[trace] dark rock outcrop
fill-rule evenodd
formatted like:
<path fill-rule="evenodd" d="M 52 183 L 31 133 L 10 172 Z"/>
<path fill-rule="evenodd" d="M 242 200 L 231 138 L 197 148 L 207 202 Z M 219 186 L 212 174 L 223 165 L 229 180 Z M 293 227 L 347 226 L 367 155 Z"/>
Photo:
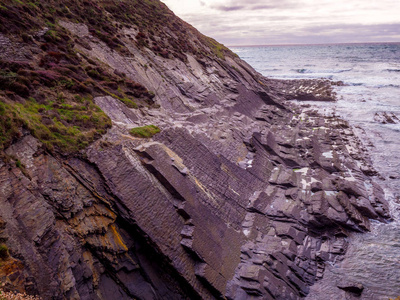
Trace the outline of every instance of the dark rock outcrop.
<path fill-rule="evenodd" d="M 359 283 L 355 283 L 347 282 L 338 285 L 338 288 L 350 293 L 355 294 L 353 295 L 359 296 L 361 295 L 364 289 L 363 285 Z"/>
<path fill-rule="evenodd" d="M 400 121 L 396 114 L 392 112 L 377 112 L 376 114 L 375 112 L 374 120 L 377 122 L 384 124 L 398 124 Z"/>

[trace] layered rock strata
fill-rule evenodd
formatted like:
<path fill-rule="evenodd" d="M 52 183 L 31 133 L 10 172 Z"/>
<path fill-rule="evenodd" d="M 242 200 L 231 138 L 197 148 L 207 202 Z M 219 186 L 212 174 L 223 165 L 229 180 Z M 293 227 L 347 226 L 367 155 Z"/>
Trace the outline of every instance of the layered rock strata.
<path fill-rule="evenodd" d="M 65 156 L 45 151 L 41 143 L 27 132 L 7 149 L 0 161 L 0 196 L 1 240 L 7 245 L 16 268 L 7 274 L 0 273 L 7 289 L 24 290 L 48 299 L 298 299 L 307 295 L 310 286 L 322 277 L 326 263 L 332 263 L 344 254 L 353 232 L 369 231 L 370 219 L 384 220 L 390 217 L 383 192 L 370 176 L 375 174 L 358 140 L 347 123 L 335 117 L 322 117 L 316 110 L 304 109 L 285 101 L 304 94 L 303 84 L 279 83 L 265 79 L 237 57 L 198 57 L 187 52 L 185 62 L 177 58 L 165 58 L 125 40 L 131 55 L 127 56 L 113 50 L 93 36 L 84 24 L 75 24 L 64 20 L 60 24 L 76 37 L 85 41 L 85 48 L 77 42 L 76 49 L 93 59 L 98 59 L 112 71 L 120 72 L 155 92 L 154 100 L 159 106 L 130 109 L 112 96 L 97 97 L 94 102 L 113 120 L 113 126 L 103 137 L 75 156 Z M 157 125 L 162 132 L 149 139 L 134 138 L 128 133 L 131 128 L 151 124 Z M 317 92 L 307 90 L 315 98 L 332 96 L 329 88 L 316 83 Z"/>

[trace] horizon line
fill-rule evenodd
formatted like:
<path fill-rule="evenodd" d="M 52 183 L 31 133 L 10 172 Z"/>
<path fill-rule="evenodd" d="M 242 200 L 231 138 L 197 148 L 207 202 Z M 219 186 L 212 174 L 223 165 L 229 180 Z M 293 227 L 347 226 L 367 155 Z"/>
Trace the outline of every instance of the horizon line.
<path fill-rule="evenodd" d="M 263 44 L 243 45 L 226 45 L 226 47 L 255 47 L 276 46 L 309 46 L 336 45 L 345 45 L 366 44 L 400 44 L 400 40 L 396 42 L 340 42 L 334 43 L 336 42 L 330 43 L 297 43 L 277 44 Z"/>

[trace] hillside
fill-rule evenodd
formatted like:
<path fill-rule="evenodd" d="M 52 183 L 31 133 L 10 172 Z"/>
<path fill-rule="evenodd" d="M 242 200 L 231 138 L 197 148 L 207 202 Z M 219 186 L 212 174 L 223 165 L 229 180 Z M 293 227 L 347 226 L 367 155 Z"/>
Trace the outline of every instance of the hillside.
<path fill-rule="evenodd" d="M 124 2 L 102 1 L 42 1 L 36 2 L 6 1 L 0 8 L 0 32 L 5 34 L 2 47 L 4 51 L 1 63 L 2 72 L 0 80 L 4 98 L 12 99 L 0 108 L 4 112 L 0 123 L 7 129 L 1 136 L 2 147 L 7 146 L 18 134 L 18 127 L 23 124 L 27 128 L 50 149 L 56 146 L 61 151 L 72 152 L 82 149 L 106 131 L 111 125 L 110 120 L 93 105 L 93 97 L 99 95 L 112 95 L 131 108 L 135 108 L 139 105 L 153 105 L 154 92 L 148 90 L 142 85 L 127 78 L 123 72 L 115 72 L 96 58 L 92 59 L 80 50 L 75 45 L 91 50 L 86 38 L 75 35 L 59 24 L 60 20 L 79 24 L 86 24 L 88 32 L 122 55 L 134 57 L 125 45 L 130 43 L 141 50 L 145 47 L 163 58 L 176 58 L 186 62 L 185 51 L 201 57 L 211 54 L 222 58 L 225 54 L 233 56 L 225 47 L 202 35 L 193 28 L 173 16 L 166 6 L 156 1 L 128 1 Z M 16 96 L 27 100 L 17 105 L 11 104 Z M 185 38 L 193 34 L 194 38 L 189 44 Z M 5 124 L 10 119 L 12 124 Z M 170 35 L 165 32 L 175 32 Z M 126 31 L 120 34 L 121 29 Z"/>
<path fill-rule="evenodd" d="M 26 292 L 47 299 L 248 299 L 298 299 L 307 295 L 310 286 L 323 277 L 324 265 L 343 256 L 352 233 L 369 231 L 370 219 L 384 220 L 390 217 L 382 192 L 371 176 L 376 175 L 360 143 L 347 123 L 335 117 L 324 117 L 312 109 L 293 104 L 290 99 L 335 100 L 329 82 L 306 81 L 288 82 L 265 79 L 228 49 L 178 18 L 162 3 L 156 0 L 135 1 L 58 0 L 34 1 L 6 0 L 0 4 L 0 279 L 4 291 Z"/>

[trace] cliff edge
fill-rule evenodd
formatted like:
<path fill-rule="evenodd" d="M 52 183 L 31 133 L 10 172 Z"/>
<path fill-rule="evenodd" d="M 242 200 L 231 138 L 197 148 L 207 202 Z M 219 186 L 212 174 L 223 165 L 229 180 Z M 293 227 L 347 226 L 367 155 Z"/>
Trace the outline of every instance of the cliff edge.
<path fill-rule="evenodd" d="M 333 116 L 327 117 L 310 108 L 300 108 L 287 99 L 334 100 L 329 84 L 318 82 L 280 82 L 264 78 L 228 49 L 179 19 L 162 3 L 156 0 L 137 1 L 53 0 L 38 3 L 9 0 L 0 5 L 0 101 L 0 245 L 0 279 L 4 290 L 24 292 L 48 299 L 298 299 L 307 295 L 310 286 L 322 278 L 325 264 L 333 262 L 344 254 L 352 233 L 369 230 L 370 219 L 384 220 L 390 217 L 382 189 L 372 180 L 375 173 L 358 140 L 347 123 Z"/>

